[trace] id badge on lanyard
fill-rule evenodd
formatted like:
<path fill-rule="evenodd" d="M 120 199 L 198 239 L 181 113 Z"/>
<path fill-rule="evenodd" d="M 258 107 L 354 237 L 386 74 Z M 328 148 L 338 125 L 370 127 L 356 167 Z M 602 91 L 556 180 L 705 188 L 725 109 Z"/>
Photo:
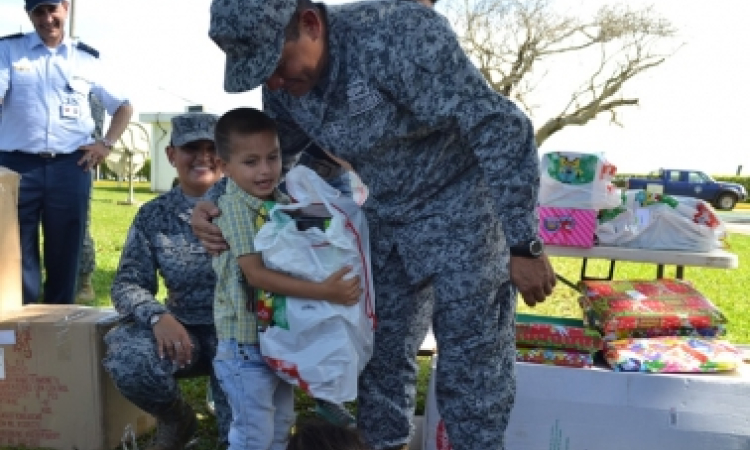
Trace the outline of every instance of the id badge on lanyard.
<path fill-rule="evenodd" d="M 63 100 L 63 102 L 60 107 L 61 111 L 61 118 L 66 119 L 78 119 L 81 113 L 80 106 L 77 99 L 75 99 L 73 94 L 68 94 Z"/>
<path fill-rule="evenodd" d="M 77 61 L 77 56 L 75 46 L 71 44 L 70 51 L 72 52 L 67 71 L 66 77 L 68 81 L 65 88 L 65 93 L 60 106 L 60 117 L 63 119 L 78 119 L 81 115 L 81 106 L 78 99 L 76 98 L 76 94 L 78 91 L 76 81 L 72 79 L 71 73 Z"/>

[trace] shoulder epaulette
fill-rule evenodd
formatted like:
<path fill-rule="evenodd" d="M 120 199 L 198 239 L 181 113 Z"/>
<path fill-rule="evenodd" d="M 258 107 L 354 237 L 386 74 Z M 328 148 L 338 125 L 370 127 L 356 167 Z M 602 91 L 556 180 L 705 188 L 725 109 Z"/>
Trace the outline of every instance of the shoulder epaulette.
<path fill-rule="evenodd" d="M 96 58 L 99 58 L 99 51 L 79 41 L 79 42 L 76 43 L 76 47 L 81 50 L 91 55 Z"/>
<path fill-rule="evenodd" d="M 22 37 L 26 34 L 18 32 L 20 33 L 15 33 L 13 34 L 0 37 L 0 41 L 3 40 L 17 39 Z"/>

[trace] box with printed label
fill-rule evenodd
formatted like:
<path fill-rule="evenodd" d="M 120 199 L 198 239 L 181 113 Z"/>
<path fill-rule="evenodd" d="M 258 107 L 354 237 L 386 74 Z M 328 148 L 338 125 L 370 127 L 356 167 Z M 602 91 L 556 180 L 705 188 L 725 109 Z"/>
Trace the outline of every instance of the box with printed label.
<path fill-rule="evenodd" d="M 116 321 L 117 316 L 114 310 L 71 305 L 29 305 L 0 320 L 0 448 L 23 446 L 33 448 L 92 450 L 112 449 L 119 446 L 127 426 L 139 435 L 154 427 L 154 420 L 123 397 L 117 390 L 101 363 L 104 351 L 103 336 Z"/>
<path fill-rule="evenodd" d="M 750 369 L 744 364 L 738 371 L 716 374 L 657 374 L 616 372 L 600 368 L 577 369 L 536 364 L 516 363 L 517 390 L 515 402 L 505 436 L 505 450 L 628 450 L 637 449 L 660 450 L 713 450 L 746 449 L 750 440 L 750 401 Z M 435 397 L 434 362 L 426 402 L 422 450 L 450 450 L 451 446 L 445 425 L 439 414 Z"/>
<path fill-rule="evenodd" d="M 549 206 L 538 206 L 539 226 L 539 235 L 546 244 L 587 248 L 593 247 L 597 220 L 597 214 L 596 210 L 555 207 Z"/>
<path fill-rule="evenodd" d="M 21 260 L 19 226 L 17 210 L 20 175 L 4 167 L 0 167 L 0 250 L 0 300 L 0 318 L 21 307 L 22 303 L 21 278 Z"/>

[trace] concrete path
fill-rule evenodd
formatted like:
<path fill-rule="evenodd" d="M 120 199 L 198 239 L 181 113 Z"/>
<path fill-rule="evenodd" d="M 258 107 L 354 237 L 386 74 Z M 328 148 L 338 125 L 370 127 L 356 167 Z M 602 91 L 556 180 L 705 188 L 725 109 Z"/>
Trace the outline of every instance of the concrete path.
<path fill-rule="evenodd" d="M 743 209 L 737 208 L 734 211 L 728 212 L 717 211 L 717 215 L 724 221 L 727 228 L 731 233 L 750 235 L 750 209 Z"/>
<path fill-rule="evenodd" d="M 750 235 L 750 223 L 746 224 L 726 223 L 725 225 L 730 233 L 733 233 L 746 235 Z"/>

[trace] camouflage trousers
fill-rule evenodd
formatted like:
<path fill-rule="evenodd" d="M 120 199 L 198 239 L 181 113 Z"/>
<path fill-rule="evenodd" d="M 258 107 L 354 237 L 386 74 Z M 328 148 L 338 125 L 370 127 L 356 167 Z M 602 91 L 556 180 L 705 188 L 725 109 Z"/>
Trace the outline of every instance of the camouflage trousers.
<path fill-rule="evenodd" d="M 185 325 L 193 347 L 191 364 L 183 368 L 179 368 L 166 358 L 162 360 L 157 353 L 155 337 L 151 328 L 131 322 L 125 322 L 112 329 L 105 337 L 107 351 L 103 364 L 120 392 L 138 407 L 151 414 L 171 404 L 181 396 L 178 379 L 209 375 L 216 413 L 220 443 L 227 443 L 231 414 L 228 402 L 214 374 L 213 361 L 216 352 L 217 340 L 214 325 Z"/>
<path fill-rule="evenodd" d="M 91 209 L 90 198 L 89 200 L 89 205 L 85 229 L 85 233 L 82 246 L 81 255 L 79 259 L 79 287 L 80 285 L 80 277 L 90 275 L 94 272 L 96 263 L 95 258 L 95 248 L 93 239 L 90 232 L 91 218 Z"/>
<path fill-rule="evenodd" d="M 375 332 L 373 356 L 360 377 L 358 400 L 358 426 L 368 444 L 376 450 L 408 444 L 414 432 L 413 417 L 415 405 L 417 370 L 416 355 L 431 322 L 440 354 L 437 367 L 436 390 L 438 408 L 445 422 L 451 446 L 456 450 L 500 450 L 504 448 L 504 434 L 515 397 L 515 315 L 516 289 L 509 283 L 496 281 L 500 276 L 480 275 L 478 271 L 456 268 L 456 272 L 439 274 L 419 285 L 410 283 L 402 260 L 394 248 L 382 269 L 373 269 L 376 297 L 377 328 Z"/>
<path fill-rule="evenodd" d="M 85 232 L 79 264 L 79 277 L 93 274 L 96 262 L 95 259 L 95 251 L 94 242 L 90 232 L 89 224 L 90 220 L 87 220 L 86 228 Z"/>

